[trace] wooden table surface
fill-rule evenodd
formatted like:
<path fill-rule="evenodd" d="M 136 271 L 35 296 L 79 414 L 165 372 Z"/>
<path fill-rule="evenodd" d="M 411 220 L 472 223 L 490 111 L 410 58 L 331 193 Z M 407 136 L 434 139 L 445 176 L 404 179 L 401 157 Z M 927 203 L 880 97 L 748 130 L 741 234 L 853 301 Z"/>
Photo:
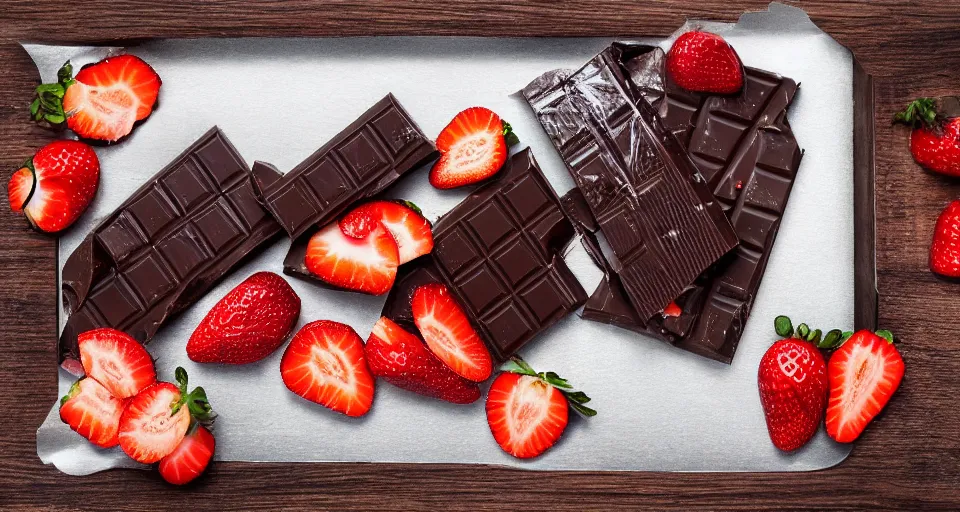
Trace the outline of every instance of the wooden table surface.
<path fill-rule="evenodd" d="M 218 463 L 198 485 L 175 490 L 148 471 L 110 471 L 80 478 L 67 476 L 38 461 L 34 433 L 57 396 L 55 252 L 53 239 L 28 231 L 22 218 L 0 210 L 0 508 L 7 510 L 148 510 L 309 508 L 345 510 L 478 509 L 534 509 L 573 510 L 638 507 L 658 509 L 960 509 L 960 349 L 960 284 L 938 280 L 926 269 L 927 249 L 935 220 L 941 208 L 960 193 L 960 182 L 921 172 L 908 155 L 905 130 L 889 126 L 891 115 L 913 97 L 960 93 L 960 11 L 951 0 L 916 1 L 882 0 L 867 2 L 822 0 L 798 2 L 819 26 L 850 48 L 876 80 L 877 243 L 881 325 L 898 333 L 907 368 L 906 379 L 884 415 L 857 441 L 853 454 L 835 469 L 808 473 L 766 474 L 553 473 L 455 465 L 287 464 Z M 348 0 L 322 2 L 301 0 L 69 1 L 0 0 L 0 168 L 13 171 L 52 135 L 28 122 L 28 104 L 39 75 L 18 40 L 97 42 L 147 37 L 394 35 L 603 36 L 669 34 L 688 17 L 733 21 L 742 11 L 764 9 L 765 0 L 619 1 L 484 0 L 480 1 Z M 813 242 L 810 250 L 829 250 Z"/>

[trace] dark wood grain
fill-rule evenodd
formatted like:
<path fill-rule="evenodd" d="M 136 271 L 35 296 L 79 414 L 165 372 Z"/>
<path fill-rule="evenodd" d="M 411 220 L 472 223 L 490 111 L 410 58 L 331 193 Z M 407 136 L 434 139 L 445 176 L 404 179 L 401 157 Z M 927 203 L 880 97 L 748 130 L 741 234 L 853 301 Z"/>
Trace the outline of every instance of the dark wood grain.
<path fill-rule="evenodd" d="M 877 258 L 880 323 L 900 335 L 908 375 L 883 416 L 858 441 L 852 456 L 838 467 L 819 472 L 783 474 L 551 473 L 444 465 L 302 464 L 218 463 L 198 485 L 179 491 L 165 485 L 152 473 L 115 470 L 81 478 L 68 477 L 38 462 L 34 433 L 56 396 L 55 254 L 53 240 L 26 230 L 22 219 L 0 213 L 0 485 L 0 508 L 12 510 L 184 510 L 203 508 L 382 510 L 441 509 L 539 509 L 570 510 L 647 507 L 654 509 L 960 509 L 960 325 L 960 284 L 938 280 L 926 269 L 927 247 L 939 209 L 960 194 L 960 183 L 923 172 L 909 159 L 905 130 L 889 126 L 889 118 L 913 96 L 960 93 L 960 12 L 954 2 L 882 0 L 870 2 L 821 0 L 798 2 L 822 28 L 853 50 L 876 82 L 876 158 Z M 263 36 L 391 34 L 470 35 L 666 35 L 688 17 L 734 20 L 742 11 L 765 7 L 765 0 L 634 1 L 433 1 L 345 0 L 324 2 L 299 0 L 213 1 L 62 1 L 4 0 L 0 4 L 0 167 L 13 170 L 51 135 L 27 123 L 26 107 L 38 74 L 16 40 L 98 41 L 147 37 Z"/>

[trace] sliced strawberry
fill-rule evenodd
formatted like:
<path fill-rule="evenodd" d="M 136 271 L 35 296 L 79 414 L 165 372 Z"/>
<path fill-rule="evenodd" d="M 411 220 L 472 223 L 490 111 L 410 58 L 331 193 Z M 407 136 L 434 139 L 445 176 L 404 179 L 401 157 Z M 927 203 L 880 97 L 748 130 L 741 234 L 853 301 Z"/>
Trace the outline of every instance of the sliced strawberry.
<path fill-rule="evenodd" d="M 62 421 L 67 424 L 75 431 L 95 445 L 106 448 L 115 446 L 119 443 L 118 436 L 118 427 L 125 402 L 111 395 L 109 391 L 92 378 L 82 378 L 73 384 L 67 395 L 61 399 L 60 410 L 60 416 Z"/>
<path fill-rule="evenodd" d="M 96 153 L 90 146 L 80 142 L 69 140 L 57 140 L 41 148 L 26 165 L 15 173 L 8 184 L 8 195 L 12 211 L 19 213 L 24 213 L 31 225 L 38 230 L 51 233 L 60 231 L 72 225 L 87 208 L 95 195 L 98 187 L 100 166 Z"/>
<path fill-rule="evenodd" d="M 284 352 L 280 366 L 281 376 L 286 387 L 299 396 L 349 416 L 362 416 L 370 410 L 374 395 L 374 380 L 369 370 L 365 359 L 362 340 L 350 326 L 336 322 L 322 320 L 307 324 L 296 334 Z"/>
<path fill-rule="evenodd" d="M 398 246 L 399 263 L 403 264 L 432 251 L 434 244 L 430 223 L 420 214 L 419 210 L 409 207 L 412 203 L 403 204 L 391 201 L 376 201 L 359 206 L 342 219 L 339 224 L 344 233 L 354 238 L 362 238 L 375 227 L 371 223 L 379 222 L 390 232 Z"/>
<path fill-rule="evenodd" d="M 172 453 L 181 443 L 193 420 L 203 423 L 211 421 L 215 415 L 211 410 L 203 388 L 199 387 L 187 394 L 187 375 L 185 369 L 177 367 L 176 372 L 177 385 L 166 382 L 158 382 L 148 387 L 129 400 L 120 418 L 119 429 L 119 443 L 122 449 L 128 456 L 141 463 L 153 463 Z"/>
<path fill-rule="evenodd" d="M 905 370 L 903 359 L 892 343 L 870 331 L 862 330 L 855 333 L 834 352 L 828 363 L 828 374 L 830 393 L 826 414 L 826 432 L 836 441 L 846 443 L 854 441 L 874 417 L 882 410 L 899 386 Z"/>
<path fill-rule="evenodd" d="M 135 123 L 148 117 L 155 107 L 161 84 L 160 76 L 145 62 L 134 55 L 117 55 L 85 67 L 78 72 L 73 80 L 60 78 L 65 91 L 62 100 L 62 108 L 68 127 L 83 138 L 115 142 L 130 133 Z"/>
<path fill-rule="evenodd" d="M 482 107 L 473 107 L 460 112 L 441 132 L 436 141 L 436 146 L 442 157 L 434 164 L 429 176 L 430 183 L 436 188 L 445 189 L 453 188 L 479 182 L 494 175 L 502 168 L 507 156 L 508 148 L 504 135 L 504 123 L 498 115 L 490 110 Z"/>
<path fill-rule="evenodd" d="M 348 237 L 335 222 L 323 228 L 310 238 L 305 258 L 305 264 L 308 270 L 322 280 L 338 287 L 375 295 L 386 293 L 392 286 L 396 276 L 399 259 L 397 243 L 387 230 L 381 225 L 374 226 L 363 238 Z"/>
<path fill-rule="evenodd" d="M 158 468 L 161 476 L 169 483 L 176 485 L 183 485 L 199 477 L 206 469 L 215 451 L 215 440 L 210 431 L 196 423 L 191 431 L 187 434 L 173 452 L 161 459 Z"/>
<path fill-rule="evenodd" d="M 415 290 L 412 300 L 412 311 L 415 323 L 430 350 L 447 366 L 463 378 L 477 382 L 485 381 L 492 373 L 492 359 L 488 350 L 470 323 L 466 315 L 444 285 L 436 283 L 421 286 Z"/>
<path fill-rule="evenodd" d="M 301 306 L 300 298 L 288 283 L 280 276 L 271 272 L 259 272 L 252 275 L 224 296 L 207 314 L 194 331 L 186 345 L 187 356 L 193 361 L 203 363 L 244 364 L 261 360 L 274 352 L 290 334 L 299 317 Z"/>
<path fill-rule="evenodd" d="M 34 175 L 30 168 L 24 167 L 13 174 L 8 184 L 8 196 L 11 209 L 14 213 L 22 213 L 25 206 L 33 192 L 35 183 Z"/>
<path fill-rule="evenodd" d="M 373 376 L 379 377 L 400 388 L 426 396 L 458 404 L 467 404 L 475 402 L 481 395 L 477 383 L 462 378 L 443 364 L 431 353 L 420 339 L 408 332 L 386 317 L 382 317 L 374 327 L 365 346 L 366 359 Z"/>
<path fill-rule="evenodd" d="M 112 395 L 118 398 L 132 397 L 156 381 L 156 374 L 153 361 L 150 355 L 142 345 L 126 333 L 110 328 L 100 328 L 82 333 L 78 336 L 78 343 L 81 363 L 87 376 L 93 378 L 109 390 Z"/>

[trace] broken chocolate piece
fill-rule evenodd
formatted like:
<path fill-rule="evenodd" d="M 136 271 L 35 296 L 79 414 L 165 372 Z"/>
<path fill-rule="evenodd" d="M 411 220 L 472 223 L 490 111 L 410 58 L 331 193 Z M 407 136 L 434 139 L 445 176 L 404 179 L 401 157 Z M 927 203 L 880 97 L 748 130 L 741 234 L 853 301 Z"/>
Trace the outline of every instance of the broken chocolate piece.
<path fill-rule="evenodd" d="M 280 232 L 280 227 L 258 201 L 254 193 L 250 171 L 243 159 L 216 126 L 148 181 L 92 231 L 66 261 L 62 271 L 63 304 L 68 317 L 59 341 L 59 359 L 69 371 L 78 368 L 77 335 L 97 327 L 112 327 L 126 332 L 142 343 L 150 341 L 162 324 L 195 302 L 245 258 L 263 248 Z M 280 178 L 265 168 L 258 177 L 265 182 Z"/>
<path fill-rule="evenodd" d="M 638 318 L 645 321 L 659 313 L 704 271 L 738 244 L 734 230 L 700 177 L 693 162 L 629 78 L 629 71 L 622 64 L 627 47 L 616 45 L 605 50 L 576 72 L 546 73 L 526 87 L 522 92 L 562 157 L 598 224 L 604 256 L 618 276 Z"/>

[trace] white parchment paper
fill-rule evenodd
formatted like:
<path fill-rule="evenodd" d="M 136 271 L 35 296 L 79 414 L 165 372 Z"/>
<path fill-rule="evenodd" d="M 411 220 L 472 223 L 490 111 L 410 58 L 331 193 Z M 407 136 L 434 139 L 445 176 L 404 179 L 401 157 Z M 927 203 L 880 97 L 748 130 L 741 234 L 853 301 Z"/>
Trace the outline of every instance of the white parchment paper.
<path fill-rule="evenodd" d="M 159 377 L 171 381 L 175 366 L 185 366 L 193 385 L 203 385 L 218 413 L 216 459 L 252 461 L 358 461 L 497 464 L 534 469 L 577 470 L 744 471 L 793 471 L 826 468 L 843 460 L 851 448 L 832 442 L 822 431 L 798 453 L 782 454 L 770 443 L 758 397 L 756 371 L 760 357 L 773 340 L 772 319 L 779 313 L 823 327 L 853 327 L 853 278 L 852 55 L 822 32 L 800 10 L 773 3 L 768 12 L 744 15 L 738 24 L 695 23 L 724 36 L 737 50 L 745 64 L 790 76 L 802 84 L 788 115 L 798 140 L 806 151 L 768 268 L 732 366 L 716 363 L 625 330 L 569 316 L 521 351 L 534 368 L 556 371 L 589 394 L 599 415 L 588 420 L 574 418 L 557 446 L 533 461 L 517 461 L 500 450 L 488 430 L 482 400 L 465 407 L 427 399 L 379 382 L 371 413 L 353 420 L 295 396 L 284 387 L 278 371 L 282 349 L 259 363 L 240 367 L 205 366 L 189 362 L 183 347 L 206 312 L 230 289 L 258 269 L 280 272 L 289 241 L 279 242 L 229 276 L 198 303 L 161 330 L 148 348 L 157 360 Z M 431 138 L 459 111 L 474 104 L 487 106 L 512 123 L 523 144 L 531 146 L 549 180 L 561 195 L 574 185 L 527 104 L 514 93 L 548 69 L 578 67 L 610 43 L 610 39 L 538 39 L 378 37 L 374 38 L 162 40 L 128 49 L 152 64 L 163 79 L 159 109 L 121 145 L 97 149 L 102 165 L 102 186 L 89 212 L 59 242 L 61 264 L 87 232 L 143 183 L 212 126 L 219 125 L 249 163 L 262 159 L 288 171 L 388 92 L 392 92 Z M 97 450 L 60 421 L 56 404 L 37 433 L 39 458 L 69 474 L 85 474 L 113 467 L 140 467 L 118 449 Z M 384 298 L 332 291 L 288 277 L 303 302 L 300 324 L 322 318 L 349 323 L 365 339 L 377 320 Z M 393 195 L 415 201 L 432 220 L 458 203 L 468 191 L 437 191 L 428 185 L 425 168 L 400 181 Z M 99 59 L 112 49 L 24 44 L 47 82 L 68 58 L 78 66 Z M 567 258 L 588 292 L 592 292 L 600 275 L 577 243 Z M 60 393 L 64 395 L 73 379 L 61 370 Z M 656 41 L 668 49 L 672 40 Z"/>

